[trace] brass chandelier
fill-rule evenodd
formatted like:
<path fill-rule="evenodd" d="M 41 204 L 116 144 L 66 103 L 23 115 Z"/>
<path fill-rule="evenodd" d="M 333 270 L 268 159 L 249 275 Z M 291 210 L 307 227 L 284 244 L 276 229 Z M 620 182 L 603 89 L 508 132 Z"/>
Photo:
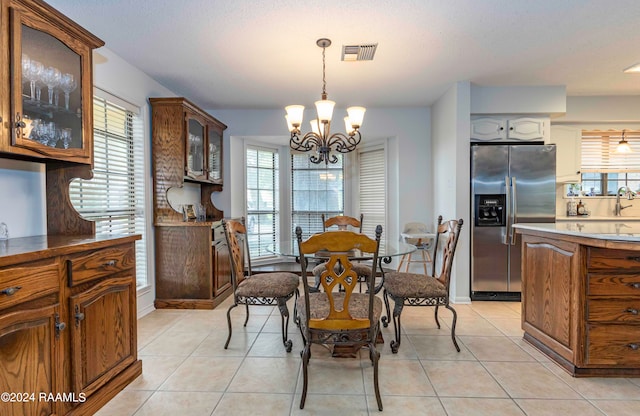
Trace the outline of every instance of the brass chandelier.
<path fill-rule="evenodd" d="M 332 115 L 335 102 L 327 99 L 325 71 L 325 49 L 331 45 L 331 41 L 325 38 L 317 39 L 316 44 L 322 48 L 322 67 L 323 83 L 321 100 L 315 102 L 317 118 L 310 121 L 311 131 L 300 137 L 304 106 L 300 105 L 290 105 L 284 108 L 287 113 L 285 117 L 291 134 L 290 143 L 290 149 L 305 152 L 313 151 L 316 153 L 309 156 L 309 160 L 313 163 L 337 163 L 338 159 L 334 152 L 343 153 L 348 153 L 355 150 L 361 139 L 360 129 L 366 109 L 362 107 L 347 107 L 348 116 L 344 118 L 346 133 L 330 133 Z"/>

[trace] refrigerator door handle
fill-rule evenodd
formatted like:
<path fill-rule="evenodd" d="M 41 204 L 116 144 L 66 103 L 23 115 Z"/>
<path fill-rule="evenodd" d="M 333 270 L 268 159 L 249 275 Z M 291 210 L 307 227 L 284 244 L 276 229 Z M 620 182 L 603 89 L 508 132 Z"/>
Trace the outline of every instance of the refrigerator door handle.
<path fill-rule="evenodd" d="M 516 185 L 517 183 L 515 175 L 512 179 L 512 207 L 511 211 L 512 217 L 512 225 L 517 223 L 518 220 L 517 215 L 517 190 Z M 510 229 L 510 244 L 515 246 L 515 231 Z"/>
<path fill-rule="evenodd" d="M 502 236 L 502 244 L 509 245 L 510 241 L 509 238 L 511 227 L 511 209 L 510 205 L 511 195 L 510 188 L 511 190 L 510 179 L 508 176 L 505 176 L 505 187 L 506 199 L 505 203 L 506 209 L 506 218 L 505 231 Z"/>

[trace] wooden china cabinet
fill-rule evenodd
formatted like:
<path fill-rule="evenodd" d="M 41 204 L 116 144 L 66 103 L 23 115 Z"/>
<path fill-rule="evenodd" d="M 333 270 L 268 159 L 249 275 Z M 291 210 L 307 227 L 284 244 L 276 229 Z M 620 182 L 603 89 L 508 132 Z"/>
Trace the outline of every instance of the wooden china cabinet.
<path fill-rule="evenodd" d="M 103 236 L 95 235 L 95 224 L 80 217 L 69 200 L 69 182 L 76 178 L 91 179 L 93 165 L 92 50 L 103 45 L 102 41 L 42 1 L 38 0 L 0 0 L 0 70 L 2 82 L 0 90 L 0 157 L 44 163 L 46 173 L 47 235 L 0 240 L 0 392 L 9 392 L 8 400 L 0 400 L 0 415 L 92 415 L 142 372 L 142 363 L 137 357 L 135 251 L 137 235 Z"/>
<path fill-rule="evenodd" d="M 213 309 L 231 293 L 229 253 L 220 223 L 224 213 L 214 206 L 211 200 L 212 193 L 222 191 L 223 184 L 222 171 L 222 136 L 226 126 L 185 98 L 174 97 L 170 98 L 150 98 L 152 109 L 152 147 L 153 157 L 155 246 L 156 260 L 156 308 L 186 308 Z M 171 192 L 184 187 L 186 181 L 200 188 L 200 203 L 204 207 L 205 217 L 200 221 L 184 221 L 181 206 L 171 206 Z"/>

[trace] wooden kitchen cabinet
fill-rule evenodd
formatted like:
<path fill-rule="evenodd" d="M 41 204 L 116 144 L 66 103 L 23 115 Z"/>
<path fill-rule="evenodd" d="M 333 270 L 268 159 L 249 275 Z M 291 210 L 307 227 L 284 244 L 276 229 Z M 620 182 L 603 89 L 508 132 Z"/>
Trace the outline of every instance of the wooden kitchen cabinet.
<path fill-rule="evenodd" d="M 213 309 L 231 294 L 231 274 L 229 253 L 220 223 L 202 222 L 182 222 L 170 224 L 164 223 L 156 226 L 156 253 L 167 253 L 162 256 L 156 255 L 156 293 L 155 308 L 209 309 Z"/>
<path fill-rule="evenodd" d="M 525 333 L 524 338 L 545 353 L 572 375 L 577 377 L 596 376 L 639 376 L 640 371 L 640 252 L 635 242 L 627 241 L 602 240 L 519 229 L 523 233 L 522 258 L 523 289 L 522 298 L 522 326 Z"/>
<path fill-rule="evenodd" d="M 137 358 L 135 267 L 135 241 L 139 236 L 113 237 L 92 237 L 38 236 L 4 240 L 0 257 L 0 390 L 6 392 L 33 393 L 35 399 L 22 402 L 0 402 L 0 415 L 92 415 L 142 372 L 142 364 Z M 66 394 L 66 400 L 40 400 L 40 394 L 49 397 Z"/>
<path fill-rule="evenodd" d="M 521 117 L 517 118 L 497 117 L 484 117 L 471 119 L 471 140 L 474 141 L 541 141 L 545 140 L 548 135 L 546 131 L 548 128 L 549 120 L 545 118 L 539 118 Z"/>
<path fill-rule="evenodd" d="M 2 113 L 2 130 L 0 134 L 0 153 L 7 157 L 35 160 L 64 161 L 91 165 L 93 161 L 92 97 L 93 93 L 92 68 L 92 50 L 103 45 L 103 42 L 40 0 L 2 0 L 1 5 L 3 58 L 0 62 L 4 83 L 0 97 Z"/>
<path fill-rule="evenodd" d="M 69 301 L 69 326 L 72 362 L 72 391 L 78 395 L 82 393 L 88 398 L 103 386 L 116 374 L 120 373 L 136 361 L 136 308 L 135 245 L 129 244 L 82 253 L 68 260 L 68 281 L 73 288 Z"/>

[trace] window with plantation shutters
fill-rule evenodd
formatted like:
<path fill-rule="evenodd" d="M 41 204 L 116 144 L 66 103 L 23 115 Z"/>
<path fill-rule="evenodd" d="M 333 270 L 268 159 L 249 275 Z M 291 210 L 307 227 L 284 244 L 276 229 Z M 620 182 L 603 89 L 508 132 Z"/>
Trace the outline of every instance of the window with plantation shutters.
<path fill-rule="evenodd" d="M 359 174 L 359 201 L 360 213 L 364 215 L 363 228 L 363 233 L 371 236 L 375 236 L 375 227 L 382 224 L 383 230 L 382 240 L 384 240 L 386 225 L 386 165 L 385 150 L 383 146 L 368 148 L 364 148 L 358 152 L 359 156 L 358 168 Z"/>
<path fill-rule="evenodd" d="M 275 244 L 279 241 L 279 157 L 277 150 L 251 146 L 247 146 L 246 151 L 246 222 L 249 249 L 251 258 L 255 259 L 259 257 L 274 255 L 266 250 L 268 246 Z"/>
<path fill-rule="evenodd" d="M 321 215 L 325 214 L 326 218 L 344 214 L 344 182 L 343 155 L 339 154 L 337 164 L 314 164 L 309 161 L 309 155 L 304 153 L 291 153 L 292 174 L 291 179 L 291 210 L 292 220 L 291 237 L 295 235 L 295 226 L 300 226 L 305 238 L 315 233 L 323 231 Z"/>
<path fill-rule="evenodd" d="M 94 174 L 91 180 L 76 179 L 70 184 L 70 198 L 75 208 L 83 218 L 96 222 L 96 234 L 140 234 L 143 239 L 136 242 L 136 267 L 138 287 L 148 285 L 146 261 L 146 234 L 144 190 L 144 148 L 142 122 L 138 108 L 104 92 L 97 90 L 93 100 L 94 120 Z"/>

